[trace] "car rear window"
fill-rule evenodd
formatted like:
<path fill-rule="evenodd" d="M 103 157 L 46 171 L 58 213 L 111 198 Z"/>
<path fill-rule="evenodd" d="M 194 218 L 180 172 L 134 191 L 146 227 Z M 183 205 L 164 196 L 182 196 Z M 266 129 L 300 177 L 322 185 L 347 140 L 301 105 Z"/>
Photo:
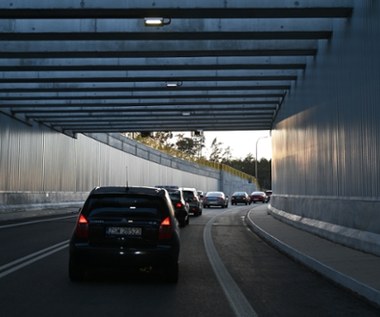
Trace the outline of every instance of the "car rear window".
<path fill-rule="evenodd" d="M 178 191 L 169 191 L 169 195 L 172 200 L 179 200 L 181 199 L 180 192 Z"/>
<path fill-rule="evenodd" d="M 205 196 L 210 197 L 222 197 L 222 194 L 220 193 L 212 192 L 210 193 L 209 193 Z"/>
<path fill-rule="evenodd" d="M 190 191 L 183 191 L 184 197 L 186 199 L 191 199 L 195 197 L 194 192 Z"/>
<path fill-rule="evenodd" d="M 164 200 L 159 197 L 137 195 L 139 196 L 112 195 L 106 194 L 108 195 L 95 195 L 89 198 L 86 202 L 82 212 L 84 214 L 91 217 L 95 217 L 99 215 L 112 217 L 121 214 L 125 216 L 131 215 L 141 217 L 148 217 L 161 218 L 168 213 L 167 207 Z"/>

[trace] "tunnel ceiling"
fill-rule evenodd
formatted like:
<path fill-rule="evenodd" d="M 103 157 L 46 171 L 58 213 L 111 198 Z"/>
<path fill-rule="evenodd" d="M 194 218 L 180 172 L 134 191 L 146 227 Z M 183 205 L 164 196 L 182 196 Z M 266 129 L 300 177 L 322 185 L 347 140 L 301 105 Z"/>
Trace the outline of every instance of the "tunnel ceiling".
<path fill-rule="evenodd" d="M 71 0 L 49 1 L 10 0 L 0 2 L 0 111 L 27 124 L 39 123 L 69 135 L 90 132 L 169 131 L 269 130 L 288 92 L 307 67 L 307 61 L 317 56 L 319 41 L 333 40 L 333 22 L 337 19 L 348 19 L 352 13 L 352 0 L 301 0 L 297 1 L 279 0 L 207 0 L 173 1 Z M 144 20 L 149 17 L 163 17 L 164 26 L 146 26 Z"/>

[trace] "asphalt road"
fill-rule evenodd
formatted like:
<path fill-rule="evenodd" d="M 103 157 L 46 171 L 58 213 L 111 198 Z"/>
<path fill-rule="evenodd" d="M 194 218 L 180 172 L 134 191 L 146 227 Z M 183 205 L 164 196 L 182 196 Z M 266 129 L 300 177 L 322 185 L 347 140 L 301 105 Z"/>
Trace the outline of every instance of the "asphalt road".
<path fill-rule="evenodd" d="M 189 226 L 181 230 L 180 278 L 177 285 L 164 284 L 160 279 L 147 273 L 137 275 L 123 274 L 119 272 L 103 272 L 82 283 L 72 283 L 68 278 L 67 270 L 68 258 L 68 243 L 75 221 L 75 217 L 46 218 L 24 224 L 25 220 L 18 220 L 16 226 L 0 223 L 0 316 L 93 316 L 185 316 L 210 316 L 214 317 L 257 316 L 380 316 L 379 310 L 351 293 L 335 285 L 274 249 L 248 230 L 244 218 L 248 210 L 256 206 L 232 206 L 227 209 L 204 209 L 202 217 L 191 217 Z"/>

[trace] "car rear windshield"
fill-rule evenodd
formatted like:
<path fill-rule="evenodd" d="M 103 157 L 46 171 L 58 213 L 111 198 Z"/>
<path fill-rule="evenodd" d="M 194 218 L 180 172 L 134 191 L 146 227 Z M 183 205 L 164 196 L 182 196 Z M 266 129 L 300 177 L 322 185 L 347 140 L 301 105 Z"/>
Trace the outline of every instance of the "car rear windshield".
<path fill-rule="evenodd" d="M 172 200 L 179 201 L 181 198 L 180 192 L 178 191 L 169 191 L 169 195 Z"/>
<path fill-rule="evenodd" d="M 205 196 L 210 197 L 222 197 L 222 194 L 220 193 L 214 192 L 210 192 L 212 193 L 207 193 L 207 195 Z"/>
<path fill-rule="evenodd" d="M 160 197 L 138 195 L 134 196 L 119 195 L 119 194 L 112 195 L 106 194 L 108 195 L 95 195 L 89 198 L 86 202 L 82 212 L 84 214 L 91 217 L 102 216 L 106 215 L 110 217 L 115 216 L 117 217 L 120 213 L 124 216 L 145 217 L 161 218 L 169 213 L 164 200 Z"/>
<path fill-rule="evenodd" d="M 184 197 L 186 200 L 189 199 L 193 199 L 195 196 L 194 192 L 190 191 L 183 191 Z"/>

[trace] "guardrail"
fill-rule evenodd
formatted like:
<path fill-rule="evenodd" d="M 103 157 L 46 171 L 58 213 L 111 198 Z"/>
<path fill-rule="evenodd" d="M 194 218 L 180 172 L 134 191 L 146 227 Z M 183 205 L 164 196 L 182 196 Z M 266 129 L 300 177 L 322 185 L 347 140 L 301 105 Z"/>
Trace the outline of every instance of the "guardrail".
<path fill-rule="evenodd" d="M 166 154 L 185 160 L 218 170 L 222 170 L 231 174 L 239 177 L 243 179 L 247 179 L 249 183 L 254 183 L 258 186 L 257 180 L 254 176 L 250 175 L 225 164 L 217 162 L 213 162 L 201 157 L 196 157 L 185 153 L 168 146 L 162 144 L 151 138 L 137 138 L 133 140 L 153 148 Z"/>

